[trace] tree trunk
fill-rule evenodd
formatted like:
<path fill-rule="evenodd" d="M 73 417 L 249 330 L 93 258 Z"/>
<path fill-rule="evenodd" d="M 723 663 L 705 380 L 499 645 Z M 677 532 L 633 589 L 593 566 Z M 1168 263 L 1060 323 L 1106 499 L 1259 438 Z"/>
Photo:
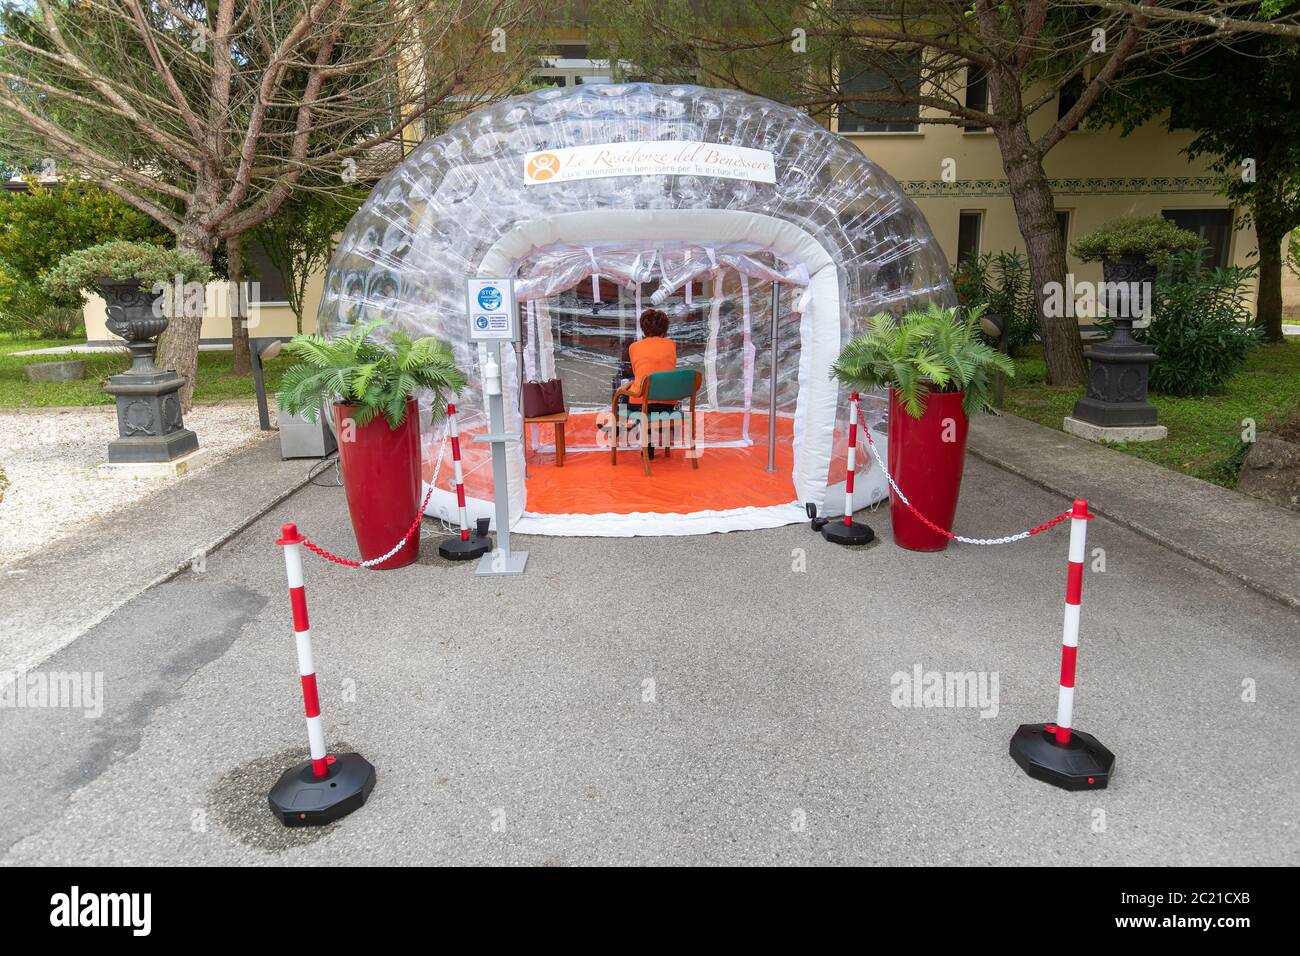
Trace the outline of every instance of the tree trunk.
<path fill-rule="evenodd" d="M 179 392 L 183 414 L 190 412 L 197 369 L 198 348 L 201 335 L 202 316 L 185 316 L 182 309 L 175 309 L 167 329 L 159 339 L 156 354 L 156 362 L 160 368 L 172 369 L 186 380 Z M 206 265 L 211 266 L 217 238 L 205 233 L 197 226 L 186 225 L 177 237 L 177 247 L 179 251 L 190 254 Z"/>
<path fill-rule="evenodd" d="M 1024 121 L 998 130 L 997 136 L 1020 231 L 1024 239 L 1038 311 L 1047 382 L 1054 385 L 1079 385 L 1085 383 L 1087 375 L 1077 318 L 1071 314 L 1052 316 L 1046 306 L 1053 282 L 1060 291 L 1058 302 L 1063 301 L 1067 293 L 1065 251 L 1056 219 L 1053 195 L 1042 162 L 1042 155 L 1030 139 Z"/>
<path fill-rule="evenodd" d="M 1282 320 L 1283 316 L 1282 283 L 1283 256 L 1282 247 L 1285 236 L 1270 235 L 1275 231 L 1267 225 L 1260 222 L 1260 217 L 1256 215 L 1255 228 L 1259 254 L 1259 267 L 1257 281 L 1256 326 L 1263 330 L 1265 339 L 1271 342 L 1283 342 Z"/>
<path fill-rule="evenodd" d="M 231 316 L 232 372 L 237 375 L 251 375 L 250 347 L 246 312 L 249 304 L 240 293 L 240 284 L 243 279 L 243 245 L 242 236 L 237 235 L 226 238 L 227 263 L 227 273 L 231 288 L 229 299 L 232 305 Z"/>

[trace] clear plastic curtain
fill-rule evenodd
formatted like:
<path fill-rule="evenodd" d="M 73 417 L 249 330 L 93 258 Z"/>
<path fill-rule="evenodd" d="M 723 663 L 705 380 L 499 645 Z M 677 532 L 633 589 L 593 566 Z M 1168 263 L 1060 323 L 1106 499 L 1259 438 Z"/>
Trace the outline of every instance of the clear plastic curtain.
<path fill-rule="evenodd" d="M 766 249 L 752 244 L 717 245 L 622 242 L 579 246 L 564 244 L 546 248 L 517 264 L 516 292 L 527 315 L 536 315 L 537 359 L 535 373 L 525 348 L 526 374 L 563 379 L 567 401 L 577 409 L 607 407 L 614 388 L 631 374 L 628 349 L 641 336 L 638 319 L 642 308 L 653 305 L 670 315 L 669 337 L 677 344 L 679 367 L 698 369 L 704 377 L 699 406 L 707 411 L 702 439 L 706 445 L 737 445 L 766 441 L 766 413 L 772 382 L 770 362 L 772 282 L 802 292 L 809 280 L 802 264 L 783 262 Z M 794 327 L 781 337 L 776 380 L 778 416 L 793 414 L 798 393 L 799 314 L 782 315 L 781 322 Z M 595 444 L 579 434 L 569 441 L 574 452 Z M 756 409 L 762 418 L 759 428 L 751 427 Z"/>
<path fill-rule="evenodd" d="M 717 373 L 718 361 L 718 341 L 720 329 L 720 315 L 723 302 L 723 271 L 715 270 L 712 275 L 707 338 L 704 359 L 704 382 L 707 399 L 712 408 L 719 405 Z"/>
<path fill-rule="evenodd" d="M 602 301 L 596 277 L 623 285 L 630 289 L 656 281 L 658 287 L 650 297 L 651 304 L 659 305 L 672 296 L 683 294 L 688 280 L 698 281 L 720 268 L 758 279 L 803 287 L 809 283 L 808 271 L 800 264 L 785 264 L 775 260 L 768 249 L 752 243 L 739 243 L 722 246 L 690 244 L 620 242 L 579 246 L 566 244 L 543 247 L 519 266 L 515 295 L 522 301 L 549 298 L 574 288 L 585 280 L 591 279 L 590 296 L 596 302 Z"/>

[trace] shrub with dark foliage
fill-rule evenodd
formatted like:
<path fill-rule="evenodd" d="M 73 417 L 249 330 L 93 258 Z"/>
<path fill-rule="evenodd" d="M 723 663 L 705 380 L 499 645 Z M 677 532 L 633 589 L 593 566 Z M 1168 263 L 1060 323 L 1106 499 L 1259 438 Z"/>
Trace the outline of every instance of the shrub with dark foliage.
<path fill-rule="evenodd" d="M 1253 324 L 1245 287 L 1255 271 L 1253 267 L 1204 268 L 1200 249 L 1173 253 L 1156 280 L 1150 327 L 1135 330 L 1134 337 L 1152 347 L 1161 359 L 1151 369 L 1150 388 L 1156 392 L 1184 396 L 1203 395 L 1221 390 L 1225 382 L 1242 366 L 1249 351 L 1259 343 L 1262 333 Z"/>
<path fill-rule="evenodd" d="M 971 254 L 959 262 L 953 273 L 953 281 L 959 301 L 965 310 L 983 305 L 987 314 L 1008 316 L 1010 320 L 1006 334 L 1009 354 L 1015 355 L 1024 346 L 1034 341 L 1038 332 L 1037 306 L 1027 259 L 1016 251 L 995 253 Z M 996 348 L 997 341 L 989 340 Z"/>

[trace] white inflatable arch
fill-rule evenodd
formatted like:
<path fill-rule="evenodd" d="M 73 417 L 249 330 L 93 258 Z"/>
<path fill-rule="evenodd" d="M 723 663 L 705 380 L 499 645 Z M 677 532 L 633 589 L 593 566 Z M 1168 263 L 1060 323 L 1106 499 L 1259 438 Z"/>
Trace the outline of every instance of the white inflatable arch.
<path fill-rule="evenodd" d="M 508 464 L 511 525 L 517 531 L 558 534 L 686 534 L 772 526 L 803 520 L 806 501 L 833 515 L 842 505 L 842 482 L 829 482 L 837 438 L 845 433 L 846 401 L 828 370 L 867 315 L 955 302 L 945 258 L 915 204 L 852 143 L 822 128 L 798 110 L 734 91 L 679 85 L 627 84 L 544 90 L 488 106 L 418 147 L 378 185 L 349 224 L 329 268 L 317 322 L 328 335 L 377 317 L 414 335 L 436 335 L 450 343 L 471 384 L 459 402 L 462 431 L 487 427 L 478 347 L 467 339 L 465 278 L 515 276 L 529 315 L 528 373 L 549 372 L 550 327 L 545 318 L 547 297 L 588 281 L 598 302 L 601 278 L 627 284 L 641 304 L 641 282 L 654 282 L 661 296 L 688 283 L 736 271 L 745 283 L 744 342 L 736 347 L 735 392 L 748 412 L 755 379 L 748 282 L 753 277 L 796 287 L 797 355 L 779 373 L 790 382 L 778 414 L 793 419 L 793 500 L 783 504 L 675 514 L 532 514 L 528 510 L 522 446 L 511 446 Z M 425 477 L 437 484 L 428 511 L 451 519 L 456 512 L 442 427 L 423 429 Z M 491 475 L 487 446 L 464 442 L 471 515 L 492 515 L 490 492 L 473 494 Z M 881 500 L 888 489 L 868 455 L 860 455 L 857 502 Z M 506 396 L 516 395 L 522 370 L 508 349 L 503 369 Z M 710 385 L 716 403 L 718 308 L 712 310 Z M 519 433 L 523 421 L 517 403 L 507 402 L 507 427 Z M 884 418 L 879 401 L 867 413 L 873 426 Z M 883 449 L 885 429 L 872 430 Z"/>

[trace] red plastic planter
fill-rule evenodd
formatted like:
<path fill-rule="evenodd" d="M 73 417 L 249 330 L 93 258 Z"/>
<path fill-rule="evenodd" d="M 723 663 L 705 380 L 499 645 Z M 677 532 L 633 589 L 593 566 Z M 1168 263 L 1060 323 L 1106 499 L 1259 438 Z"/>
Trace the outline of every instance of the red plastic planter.
<path fill-rule="evenodd" d="M 891 388 L 889 403 L 888 434 L 888 454 L 889 468 L 901 490 L 919 511 L 940 527 L 951 530 L 959 495 L 969 423 L 962 407 L 963 393 L 929 393 L 921 419 L 914 419 L 902 406 Z M 946 547 L 949 539 L 925 526 L 891 491 L 891 519 L 894 541 L 901 547 L 916 551 L 939 551 Z"/>
<path fill-rule="evenodd" d="M 417 402 L 411 399 L 403 425 L 393 430 L 381 414 L 362 427 L 344 424 L 355 412 L 355 406 L 335 404 L 334 411 L 343 481 L 354 532 L 362 560 L 377 558 L 388 552 L 410 528 L 420 503 L 419 444 L 419 425 Z M 419 527 L 393 558 L 372 567 L 376 569 L 393 569 L 413 563 L 419 555 Z"/>

